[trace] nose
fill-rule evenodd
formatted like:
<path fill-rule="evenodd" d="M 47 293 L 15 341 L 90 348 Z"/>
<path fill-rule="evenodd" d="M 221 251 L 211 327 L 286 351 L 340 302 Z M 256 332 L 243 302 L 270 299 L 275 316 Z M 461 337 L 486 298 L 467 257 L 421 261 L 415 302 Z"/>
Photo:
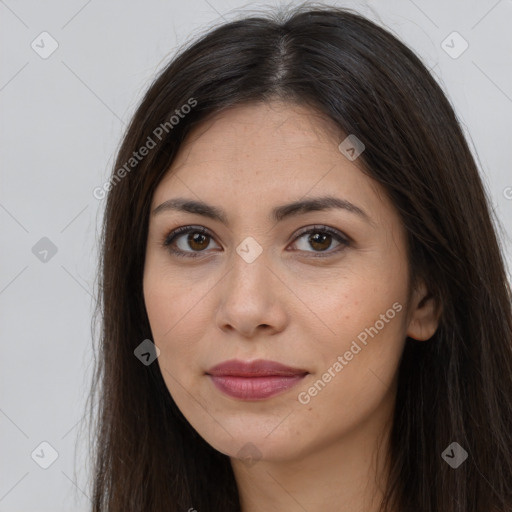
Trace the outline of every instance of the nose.
<path fill-rule="evenodd" d="M 288 316 L 286 304 L 287 289 L 274 269 L 270 268 L 268 260 L 262 254 L 254 261 L 249 263 L 235 253 L 231 269 L 218 285 L 217 293 L 219 298 L 216 319 L 217 326 L 227 333 L 236 333 L 247 338 L 256 337 L 258 333 L 270 335 L 275 334 L 284 330 L 288 321 Z"/>

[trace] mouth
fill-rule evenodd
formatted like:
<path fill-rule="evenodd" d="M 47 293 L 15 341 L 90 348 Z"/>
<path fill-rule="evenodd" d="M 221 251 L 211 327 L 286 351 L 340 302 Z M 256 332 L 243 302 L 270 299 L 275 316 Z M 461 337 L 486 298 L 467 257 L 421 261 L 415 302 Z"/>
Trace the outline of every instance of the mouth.
<path fill-rule="evenodd" d="M 237 360 L 230 360 L 215 366 L 206 372 L 210 379 L 219 391 L 233 398 L 252 401 L 263 400 L 285 392 L 299 383 L 309 372 L 304 369 L 291 367 L 273 361 L 259 360 L 248 362 Z"/>

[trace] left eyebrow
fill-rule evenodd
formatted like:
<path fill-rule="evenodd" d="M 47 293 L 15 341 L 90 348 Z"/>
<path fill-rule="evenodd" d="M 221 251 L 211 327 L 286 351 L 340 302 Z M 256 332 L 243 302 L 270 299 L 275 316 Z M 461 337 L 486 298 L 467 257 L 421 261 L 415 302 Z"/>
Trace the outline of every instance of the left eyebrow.
<path fill-rule="evenodd" d="M 314 211 L 324 211 L 332 209 L 342 209 L 361 217 L 367 222 L 374 226 L 375 224 L 367 213 L 362 209 L 347 200 L 332 196 L 319 197 L 301 200 L 278 206 L 272 209 L 270 216 L 271 220 L 279 222 L 291 217 L 308 213 Z M 166 201 L 155 208 L 152 213 L 153 216 L 163 212 L 172 210 L 177 211 L 181 211 L 201 215 L 220 222 L 229 227 L 229 223 L 225 211 L 218 207 L 200 201 L 183 198 L 174 198 Z"/>

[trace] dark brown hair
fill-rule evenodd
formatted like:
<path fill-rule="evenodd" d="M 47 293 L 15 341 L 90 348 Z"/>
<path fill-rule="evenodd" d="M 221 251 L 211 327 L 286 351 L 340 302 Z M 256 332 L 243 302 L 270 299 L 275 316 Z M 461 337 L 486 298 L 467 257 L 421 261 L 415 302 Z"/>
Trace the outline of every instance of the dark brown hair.
<path fill-rule="evenodd" d="M 98 309 L 102 323 L 97 367 L 91 392 L 91 411 L 97 409 L 93 425 L 94 451 L 93 510 L 110 512 L 171 511 L 227 512 L 240 510 L 239 497 L 229 458 L 206 443 L 182 416 L 167 389 L 157 364 L 143 365 L 134 355 L 134 350 L 143 340 L 152 338 L 143 298 L 142 283 L 150 204 L 154 190 L 170 166 L 186 135 L 214 112 L 245 103 L 280 99 L 308 106 L 332 119 L 345 133 L 355 134 L 366 145 L 359 161 L 368 175 L 381 184 L 399 213 L 407 232 L 410 268 L 415 278 L 423 278 L 442 309 L 439 328 L 430 340 L 420 343 L 408 338 L 399 369 L 399 381 L 390 450 L 390 485 L 382 509 L 404 512 L 483 512 L 512 510 L 512 332 L 511 293 L 487 195 L 452 106 L 421 60 L 391 33 L 352 10 L 306 4 L 288 10 L 223 23 L 181 50 L 150 86 L 133 117 L 122 142 L 109 186 L 103 227 Z M 440 455 L 451 442 L 457 442 L 470 454 L 458 469 L 452 469 Z M 156 144 L 144 157 L 131 162 L 135 150 L 150 145 L 149 138 Z"/>

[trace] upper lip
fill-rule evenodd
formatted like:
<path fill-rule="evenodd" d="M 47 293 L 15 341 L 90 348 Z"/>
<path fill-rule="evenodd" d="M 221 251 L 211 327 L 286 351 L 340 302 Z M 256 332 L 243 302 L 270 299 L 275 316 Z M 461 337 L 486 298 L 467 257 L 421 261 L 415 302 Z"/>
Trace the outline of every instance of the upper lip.
<path fill-rule="evenodd" d="M 210 375 L 221 376 L 259 377 L 264 376 L 291 376 L 307 374 L 307 370 L 299 368 L 290 367 L 274 361 L 261 359 L 250 361 L 245 361 L 233 359 L 221 363 L 209 369 L 206 373 Z"/>

